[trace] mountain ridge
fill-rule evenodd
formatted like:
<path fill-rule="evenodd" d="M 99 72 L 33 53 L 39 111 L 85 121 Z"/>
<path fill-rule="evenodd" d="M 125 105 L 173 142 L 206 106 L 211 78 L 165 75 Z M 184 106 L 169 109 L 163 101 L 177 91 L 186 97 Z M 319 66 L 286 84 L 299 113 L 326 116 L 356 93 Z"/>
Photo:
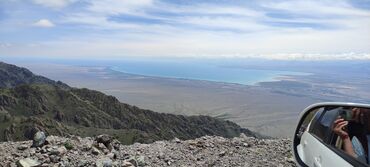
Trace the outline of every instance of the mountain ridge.
<path fill-rule="evenodd" d="M 60 81 L 54 81 L 44 77 L 36 75 L 27 69 L 0 62 L 0 141 L 17 140 L 27 140 L 35 131 L 42 130 L 49 134 L 64 136 L 70 134 L 84 136 L 92 136 L 104 133 L 114 136 L 125 144 L 130 144 L 136 142 L 148 143 L 159 140 L 167 140 L 176 137 L 182 139 L 190 139 L 207 135 L 216 135 L 226 137 L 233 137 L 243 133 L 249 136 L 257 136 L 259 135 L 232 122 L 206 116 L 188 116 L 158 113 L 148 110 L 141 109 L 135 106 L 119 102 L 116 98 L 94 90 L 74 88 L 67 85 Z"/>
<path fill-rule="evenodd" d="M 39 83 L 55 85 L 66 88 L 70 87 L 68 85 L 60 81 L 55 81 L 42 76 L 36 75 L 34 74 L 29 70 L 25 68 L 16 66 L 17 65 L 8 64 L 0 61 L 0 88 L 10 88 L 23 84 L 34 84 Z"/>

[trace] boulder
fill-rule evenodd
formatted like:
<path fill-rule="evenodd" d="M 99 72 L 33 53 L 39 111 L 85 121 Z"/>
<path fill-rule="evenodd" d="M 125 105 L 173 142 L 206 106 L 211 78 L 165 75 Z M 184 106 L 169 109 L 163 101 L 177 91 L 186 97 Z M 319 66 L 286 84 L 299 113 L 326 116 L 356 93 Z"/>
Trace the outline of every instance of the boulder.
<path fill-rule="evenodd" d="M 30 167 L 39 166 L 41 163 L 36 160 L 29 158 L 24 158 L 26 159 L 21 159 L 16 162 L 17 166 L 22 167 Z"/>
<path fill-rule="evenodd" d="M 105 147 L 109 149 L 110 151 L 112 147 L 110 144 L 113 140 L 113 137 L 112 137 L 108 135 L 104 134 L 102 135 L 98 135 L 95 139 L 97 143 L 101 143 L 105 145 Z"/>
<path fill-rule="evenodd" d="M 26 145 L 22 144 L 24 145 L 20 145 L 16 148 L 19 150 L 23 150 L 21 151 L 28 149 L 29 148 L 28 145 Z"/>
<path fill-rule="evenodd" d="M 33 142 L 32 146 L 35 147 L 40 147 L 44 145 L 46 140 L 46 136 L 44 132 L 40 131 L 36 132 L 33 138 Z"/>

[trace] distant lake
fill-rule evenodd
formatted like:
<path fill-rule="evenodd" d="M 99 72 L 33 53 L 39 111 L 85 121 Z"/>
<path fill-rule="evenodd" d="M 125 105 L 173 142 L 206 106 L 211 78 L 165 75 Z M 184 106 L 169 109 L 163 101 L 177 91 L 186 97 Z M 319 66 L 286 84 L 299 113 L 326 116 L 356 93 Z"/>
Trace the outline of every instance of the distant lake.
<path fill-rule="evenodd" d="M 110 69 L 115 71 L 139 75 L 148 76 L 160 77 L 173 78 L 190 79 L 195 80 L 203 80 L 219 82 L 234 83 L 248 85 L 254 85 L 260 82 L 276 81 L 277 77 L 288 75 L 308 75 L 308 73 L 288 71 L 266 70 L 245 69 L 239 68 L 232 68 L 221 66 L 218 64 L 201 62 L 193 61 L 157 61 L 131 60 L 116 63 Z"/>

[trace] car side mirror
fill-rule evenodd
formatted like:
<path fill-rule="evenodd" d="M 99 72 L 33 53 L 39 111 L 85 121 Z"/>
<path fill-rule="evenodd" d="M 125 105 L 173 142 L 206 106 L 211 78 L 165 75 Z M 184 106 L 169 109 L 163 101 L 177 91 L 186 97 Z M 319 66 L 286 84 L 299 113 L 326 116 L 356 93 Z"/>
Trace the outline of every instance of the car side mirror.
<path fill-rule="evenodd" d="M 345 103 L 317 103 L 306 108 L 301 114 L 296 128 L 294 134 L 292 146 L 293 154 L 297 164 L 304 167 L 308 166 L 311 167 L 342 166 L 340 167 L 353 166 L 369 166 L 370 162 L 370 105 L 365 104 Z"/>

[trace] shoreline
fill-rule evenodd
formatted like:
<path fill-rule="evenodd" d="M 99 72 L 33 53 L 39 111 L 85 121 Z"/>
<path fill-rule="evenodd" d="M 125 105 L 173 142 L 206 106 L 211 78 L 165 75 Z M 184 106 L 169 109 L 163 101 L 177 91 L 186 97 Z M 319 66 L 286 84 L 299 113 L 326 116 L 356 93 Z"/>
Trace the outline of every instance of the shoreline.
<path fill-rule="evenodd" d="M 285 80 L 289 78 L 289 79 L 293 79 L 295 77 L 311 75 L 315 75 L 311 73 L 296 72 L 294 71 L 268 70 L 250 69 L 243 69 L 246 70 L 267 71 L 271 71 L 285 73 L 301 73 L 299 74 L 272 74 L 276 76 L 271 77 L 267 77 L 264 79 L 259 79 L 252 81 L 247 81 L 252 83 L 253 84 L 246 83 L 227 81 L 223 81 L 204 79 L 200 79 L 181 77 L 160 76 L 153 75 L 149 75 L 136 73 L 122 71 L 118 69 L 114 69 L 120 67 L 112 66 L 101 66 L 99 67 L 105 68 L 106 71 L 110 72 L 114 72 L 121 73 L 126 75 L 130 75 L 134 76 L 151 78 L 166 79 L 172 79 L 190 81 L 194 81 L 211 82 L 225 84 L 239 85 L 246 86 L 259 86 L 260 83 L 271 82 L 277 82 Z"/>

